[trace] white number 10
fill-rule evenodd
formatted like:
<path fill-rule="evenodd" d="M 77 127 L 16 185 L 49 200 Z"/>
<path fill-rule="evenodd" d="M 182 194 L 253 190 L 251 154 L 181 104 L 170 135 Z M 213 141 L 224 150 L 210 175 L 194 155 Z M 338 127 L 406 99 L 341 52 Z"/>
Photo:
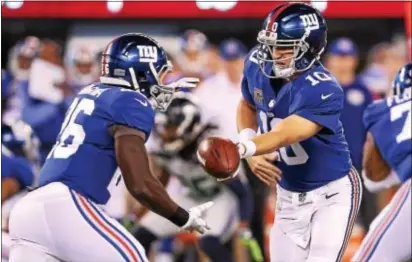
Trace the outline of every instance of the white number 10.
<path fill-rule="evenodd" d="M 294 144 L 290 145 L 290 147 L 295 155 L 296 156 L 288 156 L 287 153 L 286 147 L 280 148 L 279 151 L 281 159 L 288 165 L 300 165 L 305 163 L 308 161 L 309 157 L 307 153 L 299 142 Z M 261 118 L 263 132 L 265 133 L 269 132 L 268 125 L 268 119 L 266 113 L 265 113 L 261 111 L 259 114 L 260 120 Z M 271 129 L 283 119 L 276 118 L 272 118 L 274 119 L 271 119 L 269 125 L 270 125 Z"/>

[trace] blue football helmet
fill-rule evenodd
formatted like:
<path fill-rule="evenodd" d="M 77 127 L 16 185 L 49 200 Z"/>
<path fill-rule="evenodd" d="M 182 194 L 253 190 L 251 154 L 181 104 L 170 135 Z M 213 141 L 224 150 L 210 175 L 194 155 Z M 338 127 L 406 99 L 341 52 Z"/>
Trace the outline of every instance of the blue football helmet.
<path fill-rule="evenodd" d="M 30 126 L 22 121 L 18 121 L 10 125 L 2 124 L 1 129 L 2 154 L 3 153 L 10 156 L 21 156 L 26 158 L 30 160 L 31 162 L 36 164 L 39 163 L 40 157 L 39 148 L 40 146 L 40 142 L 38 138 L 35 134 Z"/>
<path fill-rule="evenodd" d="M 325 49 L 327 41 L 327 27 L 326 22 L 319 11 L 309 5 L 302 3 L 288 3 L 277 6 L 268 16 L 264 22 L 263 28 L 259 33 L 257 39 L 260 44 L 257 54 L 257 59 L 263 73 L 270 78 L 288 78 L 297 72 L 302 72 L 308 69 L 318 60 Z M 273 54 L 277 50 L 289 50 L 293 50 L 293 54 L 286 58 L 276 59 Z M 292 60 L 289 65 L 284 65 L 284 61 Z"/>
<path fill-rule="evenodd" d="M 412 63 L 407 63 L 409 64 L 404 65 L 397 73 L 392 84 L 392 95 L 401 95 L 406 91 L 404 90 L 409 90 L 409 92 L 411 92 L 412 86 Z"/>
<path fill-rule="evenodd" d="M 108 44 L 102 55 L 101 74 L 101 82 L 106 84 L 120 86 L 138 91 L 147 97 L 157 109 L 164 111 L 172 100 L 177 88 L 168 86 L 162 84 L 162 79 L 166 73 L 172 70 L 172 65 L 168 59 L 164 49 L 152 38 L 146 35 L 139 33 L 130 33 L 118 37 Z"/>

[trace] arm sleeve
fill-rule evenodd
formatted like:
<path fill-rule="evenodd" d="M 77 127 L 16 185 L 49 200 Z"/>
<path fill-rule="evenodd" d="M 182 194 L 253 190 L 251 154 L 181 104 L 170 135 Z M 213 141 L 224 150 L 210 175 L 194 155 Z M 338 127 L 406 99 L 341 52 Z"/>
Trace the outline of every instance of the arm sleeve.
<path fill-rule="evenodd" d="M 112 104 L 111 108 L 111 112 L 113 124 L 118 124 L 127 126 L 133 128 L 137 129 L 145 133 L 146 141 L 150 134 L 152 128 L 154 124 L 154 112 L 149 101 L 144 97 L 136 92 L 125 92 L 121 91 L 119 96 L 115 100 Z"/>
<path fill-rule="evenodd" d="M 247 101 L 247 103 L 253 106 L 255 106 L 255 105 L 252 94 L 250 92 L 248 85 L 247 78 L 244 76 L 243 76 L 241 84 L 241 90 L 243 98 Z"/>
<path fill-rule="evenodd" d="M 339 88 L 329 88 L 325 85 L 322 89 L 321 85 L 319 88 L 304 87 L 302 92 L 296 95 L 291 107 L 291 114 L 295 114 L 305 118 L 322 126 L 330 133 L 335 133 L 337 129 L 341 113 L 343 109 L 344 101 L 344 96 L 343 91 Z"/>
<path fill-rule="evenodd" d="M 2 178 L 10 177 L 16 179 L 19 183 L 21 188 L 23 189 L 27 187 L 32 185 L 34 181 L 34 174 L 29 161 L 22 157 L 8 157 L 2 155 L 2 161 L 4 161 L 2 165 L 2 174 Z"/>

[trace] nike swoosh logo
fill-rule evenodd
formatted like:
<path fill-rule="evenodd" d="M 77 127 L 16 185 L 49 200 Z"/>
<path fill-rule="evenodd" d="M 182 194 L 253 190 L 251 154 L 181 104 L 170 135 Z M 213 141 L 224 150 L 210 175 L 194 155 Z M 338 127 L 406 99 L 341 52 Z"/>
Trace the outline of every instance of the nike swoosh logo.
<path fill-rule="evenodd" d="M 324 100 L 333 95 L 333 93 L 327 95 L 321 94 L 321 99 Z"/>
<path fill-rule="evenodd" d="M 325 195 L 325 198 L 328 199 L 340 193 L 337 193 L 339 192 L 329 195 Z"/>
<path fill-rule="evenodd" d="M 136 98 L 134 99 L 139 102 L 141 104 L 146 107 L 148 104 L 147 100 L 146 102 L 145 100 L 144 102 Z"/>

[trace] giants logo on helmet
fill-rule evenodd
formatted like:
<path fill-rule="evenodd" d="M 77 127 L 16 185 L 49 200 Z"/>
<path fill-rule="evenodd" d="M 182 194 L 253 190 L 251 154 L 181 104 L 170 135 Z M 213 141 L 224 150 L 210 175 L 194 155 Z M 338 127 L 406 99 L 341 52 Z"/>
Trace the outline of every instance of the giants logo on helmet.
<path fill-rule="evenodd" d="M 303 24 L 307 29 L 312 30 L 319 29 L 319 22 L 317 17 L 316 14 L 307 14 L 305 15 L 301 15 L 300 18 L 302 20 Z"/>
<path fill-rule="evenodd" d="M 149 46 L 139 45 L 141 46 L 137 46 L 137 47 L 139 51 L 140 62 L 148 62 L 146 63 L 154 62 L 152 63 L 157 62 L 158 58 L 157 48 L 154 46 Z"/>

